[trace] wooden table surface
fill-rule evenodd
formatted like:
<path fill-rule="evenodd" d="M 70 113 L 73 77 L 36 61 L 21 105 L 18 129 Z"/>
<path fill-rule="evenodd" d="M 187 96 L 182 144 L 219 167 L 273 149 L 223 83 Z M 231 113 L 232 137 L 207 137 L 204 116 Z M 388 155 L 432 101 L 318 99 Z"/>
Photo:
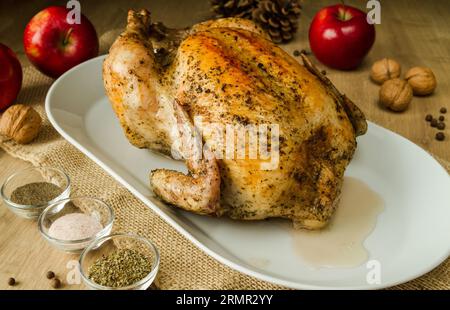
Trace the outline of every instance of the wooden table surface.
<path fill-rule="evenodd" d="M 438 110 L 444 106 L 450 111 L 450 2 L 446 0 L 436 1 L 408 0 L 382 1 L 382 15 L 381 25 L 377 25 L 377 40 L 372 50 L 358 71 L 343 72 L 327 69 L 328 75 L 334 83 L 360 106 L 370 120 L 394 131 L 411 140 L 432 153 L 450 161 L 450 131 L 446 129 L 447 140 L 439 142 L 434 139 L 435 132 L 424 120 L 426 114 L 438 115 Z M 84 285 L 67 285 L 66 276 L 70 270 L 65 265 L 78 256 L 64 254 L 50 247 L 40 236 L 35 222 L 18 218 L 5 208 L 4 204 L 0 206 L 0 289 L 51 289 L 50 282 L 44 277 L 47 270 L 53 270 L 63 281 L 65 289 L 80 289 Z M 404 73 L 408 67 L 419 65 L 432 67 L 438 81 L 438 89 L 432 97 L 414 98 L 410 108 L 406 112 L 398 114 L 381 109 L 377 103 L 379 87 L 368 80 L 368 71 L 372 62 L 383 57 L 391 57 L 400 61 Z M 208 17 L 208 1 L 187 0 L 129 1 L 82 1 L 82 12 L 89 17 L 95 26 L 100 36 L 108 30 L 124 27 L 127 8 L 148 7 L 153 13 L 154 19 L 163 21 L 170 26 L 185 26 Z M 17 53 L 24 66 L 29 64 L 23 53 L 22 43 L 22 33 L 27 21 L 39 10 L 51 4 L 61 4 L 65 1 L 21 1 L 3 0 L 0 4 L 0 41 L 9 46 Z M 308 25 L 318 8 L 340 1 L 325 1 L 309 0 L 304 2 L 304 11 L 300 26 L 300 30 L 294 42 L 283 47 L 291 53 L 296 49 L 308 49 L 307 36 Z M 13 158 L 0 149 L 0 182 L 17 170 L 30 166 L 30 164 Z M 346 1 L 346 3 L 364 9 L 366 1 Z M 12 276 L 19 282 L 13 287 L 7 286 L 7 279 Z"/>

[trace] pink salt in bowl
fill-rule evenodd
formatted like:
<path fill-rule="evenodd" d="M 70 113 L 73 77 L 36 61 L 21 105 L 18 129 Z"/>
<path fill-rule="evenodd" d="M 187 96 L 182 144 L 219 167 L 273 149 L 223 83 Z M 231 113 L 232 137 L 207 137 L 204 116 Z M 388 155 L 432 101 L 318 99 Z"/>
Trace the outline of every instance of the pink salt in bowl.
<path fill-rule="evenodd" d="M 79 253 L 89 245 L 94 240 L 110 234 L 114 219 L 114 210 L 104 202 L 96 198 L 82 197 L 77 197 L 61 200 L 49 206 L 43 211 L 38 220 L 38 228 L 43 237 L 53 246 L 63 251 L 73 253 Z"/>

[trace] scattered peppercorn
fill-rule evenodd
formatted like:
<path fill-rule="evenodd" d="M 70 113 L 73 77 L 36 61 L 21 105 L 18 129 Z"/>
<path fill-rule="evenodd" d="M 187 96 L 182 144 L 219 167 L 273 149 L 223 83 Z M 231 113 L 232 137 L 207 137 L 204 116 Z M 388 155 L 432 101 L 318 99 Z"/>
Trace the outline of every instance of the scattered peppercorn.
<path fill-rule="evenodd" d="M 438 132 L 435 137 L 437 139 L 435 140 L 442 141 L 445 139 L 445 134 L 442 132 Z"/>
<path fill-rule="evenodd" d="M 427 114 L 429 115 L 426 115 L 425 120 L 429 122 L 431 122 L 433 118 L 431 114 Z"/>
<path fill-rule="evenodd" d="M 293 54 L 295 57 L 299 57 L 301 55 L 300 51 L 296 50 L 294 50 Z"/>
<path fill-rule="evenodd" d="M 431 127 L 437 127 L 438 123 L 438 120 L 436 119 L 432 119 L 431 122 Z"/>
<path fill-rule="evenodd" d="M 441 122 L 445 120 L 445 117 L 444 116 L 440 116 L 439 118 L 439 122 L 440 120 Z"/>
<path fill-rule="evenodd" d="M 8 279 L 8 285 L 10 286 L 14 286 L 16 283 L 15 279 L 12 277 Z"/>
<path fill-rule="evenodd" d="M 304 49 L 302 49 L 301 52 L 301 54 L 307 55 L 310 53 Z"/>
<path fill-rule="evenodd" d="M 326 70 L 322 70 L 321 73 L 322 75 L 326 75 L 327 73 L 327 71 Z"/>
<path fill-rule="evenodd" d="M 440 110 L 441 113 L 444 114 L 448 111 L 447 110 L 445 107 L 442 107 Z"/>
<path fill-rule="evenodd" d="M 57 278 L 53 278 L 51 281 L 51 286 L 56 289 L 61 287 L 61 281 Z"/>
<path fill-rule="evenodd" d="M 445 123 L 441 122 L 440 121 L 437 125 L 437 128 L 440 130 L 444 130 L 445 128 Z"/>
<path fill-rule="evenodd" d="M 51 279 L 55 277 L 55 273 L 52 271 L 48 271 L 46 274 L 47 279 Z"/>

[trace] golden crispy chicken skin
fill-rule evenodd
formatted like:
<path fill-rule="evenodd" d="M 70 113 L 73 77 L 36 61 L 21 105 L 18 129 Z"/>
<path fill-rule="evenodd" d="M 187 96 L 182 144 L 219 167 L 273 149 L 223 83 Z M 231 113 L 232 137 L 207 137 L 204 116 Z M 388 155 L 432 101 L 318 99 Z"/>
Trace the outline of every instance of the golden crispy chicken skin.
<path fill-rule="evenodd" d="M 235 18 L 210 21 L 182 30 L 169 29 L 160 24 L 151 24 L 149 11 L 129 12 L 127 28 L 113 45 L 104 63 L 103 74 L 106 93 L 129 141 L 137 147 L 152 149 L 168 155 L 179 154 L 184 158 L 189 170 L 189 175 L 162 169 L 151 172 L 150 180 L 153 190 L 162 200 L 186 210 L 201 214 L 226 215 L 234 219 L 255 220 L 277 217 L 291 219 L 299 228 L 318 229 L 326 225 L 336 209 L 345 170 L 355 152 L 357 135 L 364 134 L 367 126 L 363 113 L 303 56 L 303 66 L 268 39 L 262 30 L 250 21 Z M 193 156 L 192 139 L 201 128 L 194 121 L 199 118 L 204 123 L 242 128 L 258 128 L 262 125 L 276 125 L 278 134 L 275 145 L 268 141 L 269 149 L 277 151 L 277 161 L 275 167 L 264 168 L 268 158 L 217 156 L 224 147 L 224 137 L 211 131 L 202 132 L 201 139 L 205 146 L 200 151 L 200 156 Z M 243 148 L 248 151 L 250 139 L 246 139 Z"/>

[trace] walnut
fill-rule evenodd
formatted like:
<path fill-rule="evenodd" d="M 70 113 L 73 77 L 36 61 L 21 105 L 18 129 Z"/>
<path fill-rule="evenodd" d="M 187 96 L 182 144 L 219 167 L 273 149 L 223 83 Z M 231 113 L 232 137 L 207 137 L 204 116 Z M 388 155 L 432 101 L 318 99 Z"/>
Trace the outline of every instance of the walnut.
<path fill-rule="evenodd" d="M 434 92 L 437 85 L 436 79 L 431 69 L 424 67 L 414 67 L 407 72 L 405 77 L 408 82 L 412 88 L 414 95 L 428 95 Z"/>
<path fill-rule="evenodd" d="M 0 134 L 12 139 L 18 143 L 22 144 L 26 144 L 31 142 L 38 135 L 41 125 L 42 120 L 39 114 L 31 107 L 21 104 L 17 104 L 10 107 L 5 111 L 1 117 L 0 122 Z"/>
<path fill-rule="evenodd" d="M 394 111 L 398 112 L 403 111 L 407 109 L 412 99 L 413 93 L 412 89 L 408 82 L 404 80 L 396 78 L 384 82 L 380 89 L 380 93 L 379 94 L 380 98 L 380 102 L 386 107 Z"/>
<path fill-rule="evenodd" d="M 399 63 L 392 59 L 385 58 L 375 62 L 372 66 L 370 75 L 373 81 L 379 84 L 381 84 L 388 80 L 399 77 L 401 73 L 401 67 Z"/>

